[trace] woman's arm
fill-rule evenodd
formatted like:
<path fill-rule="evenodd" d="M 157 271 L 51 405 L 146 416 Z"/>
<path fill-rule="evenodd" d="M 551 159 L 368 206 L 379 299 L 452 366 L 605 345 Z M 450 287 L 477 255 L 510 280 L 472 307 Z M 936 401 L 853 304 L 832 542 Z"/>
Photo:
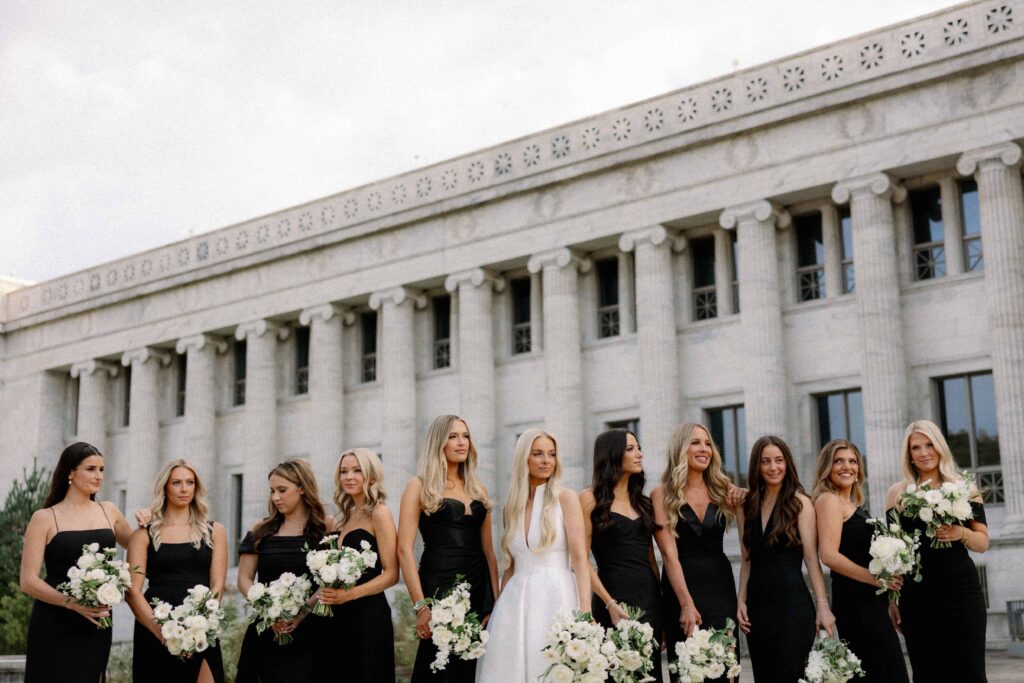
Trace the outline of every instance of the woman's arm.
<path fill-rule="evenodd" d="M 853 562 L 839 551 L 843 522 L 844 509 L 840 500 L 834 493 L 824 493 L 814 503 L 818 541 L 818 551 L 821 561 L 833 571 L 854 580 L 871 585 L 877 588 L 880 584 L 879 580 L 870 573 L 867 568 Z"/>
<path fill-rule="evenodd" d="M 483 524 L 481 530 L 481 540 L 485 557 L 488 567 L 489 576 L 492 586 L 492 594 L 496 597 L 499 593 L 498 568 L 496 556 L 493 543 L 492 518 L 492 511 L 488 510 Z M 484 489 L 485 496 L 487 494 L 486 488 Z"/>
<path fill-rule="evenodd" d="M 414 605 L 425 597 L 415 561 L 414 547 L 421 511 L 420 497 L 422 484 L 418 478 L 413 478 L 408 484 L 401 499 L 397 537 L 397 554 L 402 576 L 404 577 L 407 590 Z M 429 626 L 431 611 L 427 605 L 417 611 L 417 635 L 424 639 L 429 638 L 431 634 Z"/>
<path fill-rule="evenodd" d="M 247 596 L 250 589 L 255 581 L 258 565 L 258 559 L 259 557 L 257 553 L 240 553 L 237 574 L 237 586 L 239 591 L 243 597 Z"/>
<path fill-rule="evenodd" d="M 680 605 L 680 622 L 687 637 L 691 634 L 695 626 L 702 623 L 701 617 L 694 604 L 686 583 L 684 573 L 678 558 L 676 541 L 669 527 L 668 518 L 665 508 L 665 494 L 662 486 L 658 486 L 652 492 L 651 496 L 654 509 L 654 523 L 660 527 L 655 532 L 655 539 L 661 552 L 665 573 Z"/>
<path fill-rule="evenodd" d="M 813 506 L 808 498 L 801 494 L 796 494 L 801 504 L 801 510 L 798 516 L 798 527 L 802 544 L 804 560 L 816 600 L 816 628 L 826 630 L 831 637 L 834 633 L 835 619 L 829 607 L 822 570 L 818 559 L 816 518 Z"/>
<path fill-rule="evenodd" d="M 383 504 L 378 504 L 372 514 L 372 525 L 378 548 L 378 561 L 382 572 L 368 582 L 349 588 L 320 588 L 320 601 L 329 605 L 340 604 L 380 593 L 397 583 L 399 573 L 396 549 L 397 534 L 390 510 Z"/>
<path fill-rule="evenodd" d="M 128 544 L 128 554 L 127 559 L 129 566 L 133 568 L 130 588 L 125 598 L 137 621 L 153 634 L 161 642 L 165 642 L 151 606 L 146 600 L 143 593 L 143 589 L 146 578 L 147 564 L 147 554 L 150 541 L 148 530 L 140 528 L 131 534 Z"/>
<path fill-rule="evenodd" d="M 741 558 L 741 563 L 739 575 L 737 621 L 740 628 L 744 633 L 749 633 L 751 629 L 751 623 L 748 616 L 746 604 L 747 594 L 747 588 L 750 571 L 750 560 L 749 553 L 744 540 L 744 527 L 745 523 L 742 505 L 737 510 L 738 531 L 740 540 Z"/>
<path fill-rule="evenodd" d="M 112 522 L 117 543 L 123 547 L 127 548 L 133 532 L 132 528 L 123 515 L 113 502 L 109 501 L 104 501 L 100 503 L 104 509 L 108 517 Z"/>
<path fill-rule="evenodd" d="M 594 565 L 589 562 L 592 546 L 592 523 L 591 514 L 596 505 L 596 501 L 590 488 L 580 491 L 579 498 L 584 526 L 585 551 L 588 558 L 588 563 L 590 570 L 590 579 L 593 592 L 608 611 L 612 624 L 616 624 L 627 615 L 615 599 L 604 586 Z"/>
<path fill-rule="evenodd" d="M 225 527 L 219 523 L 213 522 L 213 550 L 210 568 L 209 590 L 217 595 L 218 600 L 222 600 L 225 588 L 228 559 L 227 536 Z"/>
<path fill-rule="evenodd" d="M 515 563 L 514 558 L 510 558 L 509 566 L 506 568 L 502 575 L 500 583 L 500 590 L 503 592 L 508 583 L 514 575 L 515 569 Z"/>
<path fill-rule="evenodd" d="M 578 497 L 576 493 L 569 489 L 562 489 L 559 493 L 559 502 L 563 515 L 563 519 L 570 559 L 576 583 L 580 611 L 590 612 L 591 590 L 591 569 L 586 548 L 583 516 Z"/>

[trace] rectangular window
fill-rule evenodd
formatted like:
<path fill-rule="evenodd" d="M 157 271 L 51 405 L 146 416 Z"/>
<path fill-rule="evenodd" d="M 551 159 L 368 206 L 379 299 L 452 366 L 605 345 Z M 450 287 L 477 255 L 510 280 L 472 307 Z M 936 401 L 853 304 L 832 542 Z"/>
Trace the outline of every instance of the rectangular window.
<path fill-rule="evenodd" d="M 639 443 L 641 439 L 640 430 L 640 422 L 639 418 L 632 418 L 628 419 L 608 422 L 606 424 L 606 429 L 622 429 L 632 432 L 636 437 Z"/>
<path fill-rule="evenodd" d="M 243 474 L 233 474 L 231 477 L 231 494 L 232 526 L 231 530 L 233 535 L 232 541 L 230 547 L 233 548 L 234 565 L 237 565 L 239 556 L 238 549 L 240 542 L 243 537 Z"/>
<path fill-rule="evenodd" d="M 747 481 L 747 460 L 745 452 L 745 409 L 743 405 L 736 405 L 706 410 L 707 422 L 713 439 L 722 457 L 723 463 L 723 469 L 736 485 L 744 487 Z"/>
<path fill-rule="evenodd" d="M 944 227 L 941 210 L 941 194 L 938 185 L 910 192 L 909 197 L 911 211 L 914 242 L 913 253 L 916 280 L 925 280 L 946 276 L 946 267 L 944 245 Z"/>
<path fill-rule="evenodd" d="M 853 293 L 855 289 L 855 275 L 853 261 L 854 255 L 853 251 L 852 220 L 849 207 L 840 208 L 841 249 L 842 247 L 841 257 L 843 293 Z"/>
<path fill-rule="evenodd" d="M 715 277 L 715 251 L 714 238 L 709 237 L 692 240 L 689 245 L 693 260 L 694 286 L 693 292 L 694 300 L 694 315 L 696 320 L 705 320 L 717 318 L 717 297 Z"/>
<path fill-rule="evenodd" d="M 967 272 L 982 270 L 984 265 L 981 235 L 980 206 L 979 204 L 977 184 L 974 180 L 968 179 L 959 181 L 960 194 L 963 222 L 963 231 L 965 266 Z"/>
<path fill-rule="evenodd" d="M 360 318 L 362 342 L 361 367 L 361 381 L 365 383 L 375 381 L 377 377 L 377 366 L 376 362 L 377 346 L 377 311 L 369 311 L 361 314 Z"/>
<path fill-rule="evenodd" d="M 309 390 L 309 369 L 310 347 L 310 328 L 307 326 L 299 326 L 295 328 L 296 355 L 295 378 L 295 393 L 298 395 L 307 394 Z"/>
<path fill-rule="evenodd" d="M 529 277 L 512 279 L 509 284 L 512 307 L 512 318 L 513 354 L 529 353 L 532 348 L 531 317 L 531 281 Z"/>
<path fill-rule="evenodd" d="M 451 359 L 450 333 L 451 329 L 451 297 L 447 295 L 433 297 L 434 336 L 433 345 L 433 368 L 438 369 L 450 367 Z"/>
<path fill-rule="evenodd" d="M 234 342 L 233 349 L 233 363 L 234 367 L 232 388 L 233 406 L 239 406 L 244 405 L 246 400 L 246 364 L 247 342 L 244 340 Z"/>
<path fill-rule="evenodd" d="M 732 280 L 733 310 L 737 315 L 740 311 L 740 299 L 738 273 L 738 267 L 739 261 L 737 231 L 731 231 L 732 269 Z"/>
<path fill-rule="evenodd" d="M 936 380 L 940 417 L 940 425 L 958 465 L 974 472 L 979 486 L 985 493 L 987 502 L 1000 503 L 1004 500 L 993 378 L 991 372 L 942 377 Z"/>
<path fill-rule="evenodd" d="M 123 379 L 123 401 L 122 426 L 127 427 L 130 425 L 130 402 L 131 396 L 132 368 L 130 364 L 124 368 Z"/>
<path fill-rule="evenodd" d="M 797 243 L 797 270 L 799 301 L 817 300 L 825 297 L 824 258 L 824 246 L 822 232 L 822 218 L 820 212 L 810 214 L 795 216 L 793 222 Z"/>
<path fill-rule="evenodd" d="M 618 259 L 614 257 L 597 261 L 595 265 L 598 284 L 598 337 L 603 338 L 618 336 L 620 332 L 619 290 L 619 268 Z"/>
<path fill-rule="evenodd" d="M 851 389 L 816 396 L 819 433 L 819 448 L 834 439 L 844 439 L 854 442 L 862 451 L 865 445 L 862 394 L 861 389 Z"/>
<path fill-rule="evenodd" d="M 176 361 L 177 385 L 175 407 L 175 416 L 180 417 L 185 414 L 186 391 L 187 371 L 187 353 L 177 354 Z"/>

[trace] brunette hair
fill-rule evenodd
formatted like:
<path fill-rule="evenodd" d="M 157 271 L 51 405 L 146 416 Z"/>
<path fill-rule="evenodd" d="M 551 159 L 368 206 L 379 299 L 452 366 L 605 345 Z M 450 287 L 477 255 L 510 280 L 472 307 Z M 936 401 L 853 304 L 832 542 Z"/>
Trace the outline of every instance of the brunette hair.
<path fill-rule="evenodd" d="M 775 522 L 771 530 L 764 538 L 766 544 L 782 543 L 789 547 L 798 547 L 802 546 L 798 526 L 798 516 L 803 507 L 797 493 L 806 494 L 799 480 L 794 461 L 789 447 L 780 437 L 772 435 L 761 436 L 753 445 L 750 454 L 748 472 L 749 492 L 744 503 L 744 522 L 743 541 L 748 549 L 751 545 L 751 533 L 759 517 L 766 486 L 762 479 L 760 471 L 760 460 L 763 450 L 769 446 L 776 446 L 781 452 L 785 461 L 786 470 L 774 508 Z"/>
<path fill-rule="evenodd" d="M 612 520 L 611 508 L 614 497 L 614 488 L 621 479 L 623 474 L 622 462 L 627 446 L 627 435 L 636 436 L 633 432 L 621 429 L 613 429 L 600 433 L 594 441 L 593 462 L 592 491 L 596 503 L 590 514 L 594 532 L 602 531 L 610 525 Z M 641 472 L 630 475 L 627 484 L 627 491 L 631 506 L 639 513 L 646 531 L 650 534 L 654 527 L 652 501 L 643 491 L 645 484 L 645 472 Z"/>
<path fill-rule="evenodd" d="M 49 491 L 44 503 L 43 508 L 50 507 L 63 500 L 67 494 L 70 483 L 69 479 L 71 474 L 81 463 L 85 459 L 92 456 L 103 456 L 97 448 L 85 442 L 76 442 L 65 448 L 60 457 L 53 474 Z M 95 501 L 95 493 L 89 497 Z"/>
<path fill-rule="evenodd" d="M 303 502 L 308 511 L 308 519 L 303 533 L 313 547 L 320 542 L 326 533 L 326 515 L 324 507 L 320 500 L 316 479 L 308 462 L 302 459 L 289 459 L 275 466 L 268 474 L 268 481 L 271 476 L 278 475 L 301 489 Z M 268 500 L 268 515 L 253 528 L 253 546 L 256 550 L 264 538 L 274 535 L 279 531 L 284 521 L 284 514 L 277 510 L 272 501 Z"/>

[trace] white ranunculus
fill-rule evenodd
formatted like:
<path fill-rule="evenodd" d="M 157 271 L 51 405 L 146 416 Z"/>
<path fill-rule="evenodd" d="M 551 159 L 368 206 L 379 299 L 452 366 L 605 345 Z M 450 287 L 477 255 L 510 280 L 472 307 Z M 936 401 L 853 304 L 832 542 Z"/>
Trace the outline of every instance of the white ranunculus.
<path fill-rule="evenodd" d="M 922 522 L 928 523 L 932 521 L 933 517 L 933 510 L 927 507 L 920 508 L 920 510 L 918 515 Z"/>
<path fill-rule="evenodd" d="M 578 639 L 573 639 L 566 645 L 565 652 L 569 657 L 575 661 L 583 661 L 588 657 L 589 651 L 584 642 Z"/>
<path fill-rule="evenodd" d="M 283 572 L 279 577 L 277 581 L 282 585 L 286 587 L 290 587 L 295 583 L 297 578 L 295 574 L 290 572 Z"/>
<path fill-rule="evenodd" d="M 250 602 L 254 602 L 263 596 L 266 592 L 266 588 L 264 584 L 256 582 L 251 585 L 246 597 Z"/>
<path fill-rule="evenodd" d="M 271 596 L 275 598 L 279 598 L 285 595 L 288 591 L 287 586 L 281 583 L 275 581 L 267 587 L 267 591 Z"/>
<path fill-rule="evenodd" d="M 122 599 L 122 595 L 119 589 L 112 583 L 108 582 L 100 585 L 96 591 L 96 598 L 102 605 L 113 606 L 119 604 Z"/>
<path fill-rule="evenodd" d="M 969 520 L 972 516 L 972 512 L 970 504 L 968 500 L 961 498 L 952 504 L 952 512 L 953 516 L 960 520 Z"/>
<path fill-rule="evenodd" d="M 937 505 L 943 498 L 942 493 L 937 490 L 927 490 L 923 495 L 925 501 L 931 505 Z"/>
<path fill-rule="evenodd" d="M 319 575 L 322 581 L 326 584 L 334 583 L 338 578 L 338 568 L 334 565 L 325 565 L 319 569 Z"/>
<path fill-rule="evenodd" d="M 326 565 L 327 561 L 327 552 L 323 551 L 315 551 L 307 554 L 307 565 L 312 571 L 316 572 Z"/>
<path fill-rule="evenodd" d="M 170 614 L 172 607 L 171 605 L 165 602 L 160 602 L 154 609 L 154 615 L 158 620 L 163 621 L 167 619 Z"/>

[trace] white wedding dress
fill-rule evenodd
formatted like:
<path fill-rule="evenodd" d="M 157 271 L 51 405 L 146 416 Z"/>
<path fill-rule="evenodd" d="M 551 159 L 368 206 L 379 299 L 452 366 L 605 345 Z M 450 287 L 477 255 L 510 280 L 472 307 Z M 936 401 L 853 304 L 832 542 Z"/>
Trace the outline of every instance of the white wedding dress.
<path fill-rule="evenodd" d="M 514 574 L 496 602 L 488 625 L 489 637 L 485 653 L 477 664 L 476 683 L 533 683 L 548 667 L 542 653 L 549 626 L 559 611 L 579 609 L 577 589 L 569 558 L 561 507 L 556 498 L 554 508 L 555 540 L 548 548 L 535 554 L 531 549 L 541 545 L 542 484 L 535 490 L 528 542 L 523 533 L 517 534 L 510 544 L 510 552 L 515 561 Z"/>

